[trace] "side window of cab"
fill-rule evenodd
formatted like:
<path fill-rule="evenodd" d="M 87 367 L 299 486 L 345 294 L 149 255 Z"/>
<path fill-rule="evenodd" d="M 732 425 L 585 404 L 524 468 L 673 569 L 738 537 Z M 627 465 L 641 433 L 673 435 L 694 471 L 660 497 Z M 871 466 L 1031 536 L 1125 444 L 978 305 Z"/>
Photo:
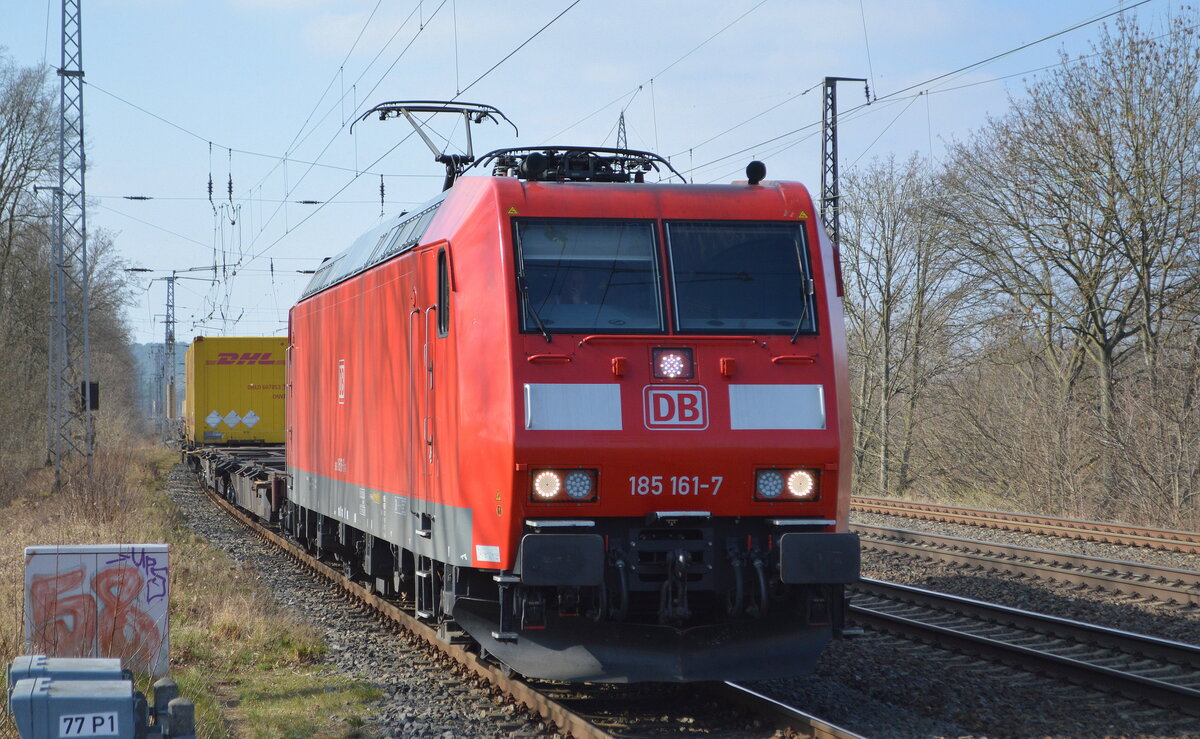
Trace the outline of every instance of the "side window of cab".
<path fill-rule="evenodd" d="M 448 336 L 450 321 L 450 292 L 448 257 L 445 248 L 438 251 L 437 260 L 437 331 L 439 339 Z"/>

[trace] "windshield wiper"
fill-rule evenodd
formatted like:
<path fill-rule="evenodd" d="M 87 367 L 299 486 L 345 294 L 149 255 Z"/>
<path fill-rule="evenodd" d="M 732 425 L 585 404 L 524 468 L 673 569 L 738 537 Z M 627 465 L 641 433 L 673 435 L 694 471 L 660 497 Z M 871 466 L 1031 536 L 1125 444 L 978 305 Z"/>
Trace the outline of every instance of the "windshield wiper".
<path fill-rule="evenodd" d="M 527 312 L 533 319 L 535 323 L 547 342 L 551 343 L 552 339 L 551 335 L 543 324 L 536 310 L 530 301 L 526 277 L 523 270 L 518 276 L 518 285 Z"/>
<path fill-rule="evenodd" d="M 805 281 L 807 289 L 803 301 L 801 316 L 791 337 L 790 343 L 794 344 L 796 341 L 806 321 L 809 317 L 810 305 L 814 291 L 814 286 L 812 278 Z"/>

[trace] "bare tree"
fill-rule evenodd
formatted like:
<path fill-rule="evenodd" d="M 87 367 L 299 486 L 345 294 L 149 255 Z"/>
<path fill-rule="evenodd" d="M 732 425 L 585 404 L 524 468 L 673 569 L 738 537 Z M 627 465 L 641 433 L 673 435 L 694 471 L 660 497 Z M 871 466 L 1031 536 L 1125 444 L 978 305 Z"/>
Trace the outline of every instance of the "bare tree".
<path fill-rule="evenodd" d="M 1030 86 L 1005 116 L 990 121 L 972 141 L 953 146 L 943 181 L 949 197 L 939 202 L 967 271 L 996 294 L 997 312 L 1008 316 L 1030 344 L 1028 370 L 1055 384 L 1062 403 L 1083 402 L 1093 407 L 1095 437 L 1085 461 L 1097 471 L 1099 501 L 1113 505 L 1131 481 L 1122 474 L 1121 383 L 1139 375 L 1154 376 L 1167 344 L 1189 334 L 1184 306 L 1193 305 L 1200 287 L 1196 270 L 1200 232 L 1200 46 L 1190 26 L 1195 19 L 1175 19 L 1165 35 L 1154 36 L 1123 17 L 1112 30 L 1106 29 L 1087 57 L 1063 60 L 1062 67 Z"/>
<path fill-rule="evenodd" d="M 865 170 L 850 173 L 842 180 L 845 224 L 841 247 L 848 277 L 847 316 L 856 391 L 857 466 L 860 483 L 885 494 L 906 492 L 913 485 L 913 457 L 928 410 L 924 402 L 931 383 L 957 361 L 951 347 L 961 339 L 965 327 L 959 319 L 969 292 L 946 245 L 943 225 L 929 205 L 937 196 L 933 175 L 916 154 L 902 164 L 893 158 L 875 162 Z"/>
<path fill-rule="evenodd" d="M 50 197 L 34 193 L 34 185 L 55 183 L 57 160 L 57 102 L 46 84 L 44 70 L 19 68 L 0 55 L 0 495 L 19 487 L 14 482 L 44 458 L 48 359 L 49 285 L 51 272 Z M 91 333 L 94 376 L 102 385 L 102 407 L 97 419 L 103 444 L 105 428 L 131 428 L 133 377 L 127 329 L 120 314 L 130 294 L 129 282 L 110 235 L 98 231 L 90 235 Z"/>
<path fill-rule="evenodd" d="M 33 186 L 43 179 L 56 163 L 57 149 L 57 132 L 54 103 L 47 86 L 44 70 L 17 67 L 0 55 L 0 283 L 5 283 L 18 231 L 35 226 L 38 218 L 44 212 L 34 195 Z"/>

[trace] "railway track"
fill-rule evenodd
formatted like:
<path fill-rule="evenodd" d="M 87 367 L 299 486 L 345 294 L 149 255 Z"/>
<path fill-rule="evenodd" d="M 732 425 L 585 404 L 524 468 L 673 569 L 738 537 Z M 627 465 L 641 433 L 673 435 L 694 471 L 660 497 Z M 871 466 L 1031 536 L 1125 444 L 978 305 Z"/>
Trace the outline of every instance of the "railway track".
<path fill-rule="evenodd" d="M 1200 606 L 1200 572 L 1169 567 L 962 538 L 862 524 L 852 524 L 851 529 L 858 532 L 864 549 L 931 558 L 938 561 L 982 567 L 1007 573 L 1137 595 L 1180 604 Z"/>
<path fill-rule="evenodd" d="M 996 605 L 902 585 L 866 579 L 851 588 L 851 612 L 853 620 L 860 625 L 991 660 L 1013 665 L 1193 716 L 1200 716 L 1200 647 Z"/>
<path fill-rule="evenodd" d="M 1057 518 L 1046 516 L 940 505 L 891 499 L 854 496 L 850 507 L 855 511 L 969 525 L 1038 534 L 1187 553 L 1200 553 L 1200 533 L 1151 528 L 1122 524 Z"/>
<path fill-rule="evenodd" d="M 781 731 L 790 736 L 829 739 L 863 739 L 858 735 L 734 683 L 694 685 L 647 686 L 641 685 L 578 685 L 524 680 L 457 643 L 440 638 L 437 630 L 415 618 L 397 603 L 383 598 L 345 576 L 342 571 L 318 559 L 204 485 L 199 486 L 217 506 L 248 531 L 339 588 L 379 616 L 412 633 L 459 665 L 464 671 L 482 679 L 568 736 L 584 739 L 676 735 L 681 731 L 715 737 L 772 737 Z"/>

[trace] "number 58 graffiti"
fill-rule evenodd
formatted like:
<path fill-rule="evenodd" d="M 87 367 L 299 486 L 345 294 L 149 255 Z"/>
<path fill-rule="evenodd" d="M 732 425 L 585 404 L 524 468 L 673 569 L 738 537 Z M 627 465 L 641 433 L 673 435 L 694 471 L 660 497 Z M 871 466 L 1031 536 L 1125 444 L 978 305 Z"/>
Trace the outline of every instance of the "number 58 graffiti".
<path fill-rule="evenodd" d="M 61 657 L 94 656 L 121 657 L 134 669 L 149 670 L 163 642 L 161 633 L 154 619 L 136 604 L 146 580 L 136 567 L 123 564 L 100 569 L 88 583 L 90 592 L 78 592 L 84 584 L 86 571 L 83 565 L 59 574 L 33 576 L 29 590 L 31 627 L 30 642 L 39 653 Z"/>

